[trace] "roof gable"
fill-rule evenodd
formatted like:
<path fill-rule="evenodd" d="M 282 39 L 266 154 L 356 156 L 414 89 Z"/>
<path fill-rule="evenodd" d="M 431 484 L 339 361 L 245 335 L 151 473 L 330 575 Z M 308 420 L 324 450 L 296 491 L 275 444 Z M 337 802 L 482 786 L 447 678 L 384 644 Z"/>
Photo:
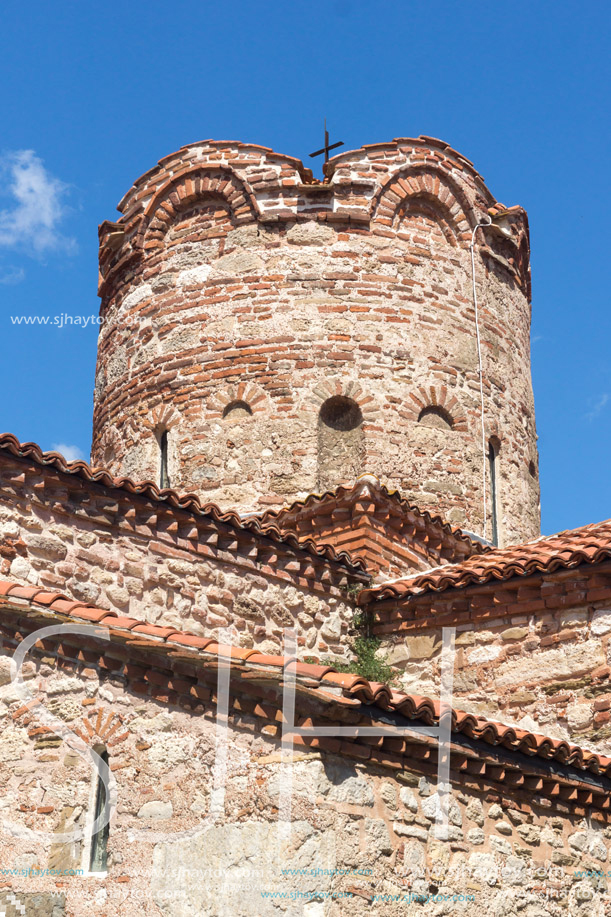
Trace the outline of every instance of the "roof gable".
<path fill-rule="evenodd" d="M 389 490 L 374 475 L 364 474 L 352 485 L 341 485 L 333 491 L 311 495 L 279 510 L 270 510 L 257 517 L 263 529 L 274 526 L 281 533 L 294 533 L 301 543 L 310 540 L 319 545 L 331 546 L 336 550 L 362 560 L 366 568 L 376 579 L 381 580 L 460 561 L 487 551 L 488 547 L 458 528 L 408 502 L 396 491 Z"/>

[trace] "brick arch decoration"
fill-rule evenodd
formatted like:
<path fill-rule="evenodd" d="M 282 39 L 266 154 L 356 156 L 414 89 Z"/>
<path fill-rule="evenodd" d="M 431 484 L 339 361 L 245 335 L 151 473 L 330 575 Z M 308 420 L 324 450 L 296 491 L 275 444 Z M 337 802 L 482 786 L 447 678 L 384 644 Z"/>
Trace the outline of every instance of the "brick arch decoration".
<path fill-rule="evenodd" d="M 136 416 L 130 415 L 122 426 L 121 435 L 121 441 L 131 443 L 138 442 L 144 434 L 148 436 L 151 432 L 155 434 L 165 430 L 170 430 L 178 426 L 181 418 L 179 411 L 172 405 L 163 403 L 156 406 L 144 416 Z"/>
<path fill-rule="evenodd" d="M 456 246 L 460 232 L 450 210 L 440 203 L 438 198 L 427 192 L 421 192 L 406 198 L 401 202 L 395 211 L 393 226 L 396 230 L 399 238 L 401 238 L 401 225 L 404 218 L 409 217 L 412 213 L 424 215 L 435 221 L 440 228 L 447 242 L 452 246 Z"/>
<path fill-rule="evenodd" d="M 165 234 L 181 213 L 198 202 L 208 199 L 222 202 L 229 207 L 233 222 L 237 225 L 258 220 L 259 212 L 254 195 L 248 186 L 229 169 L 210 166 L 195 165 L 177 172 L 154 196 L 148 204 L 141 219 L 141 224 L 136 239 L 136 246 L 150 253 L 163 248 Z"/>
<path fill-rule="evenodd" d="M 118 747 L 132 734 L 126 729 L 125 716 L 101 706 L 91 706 L 89 710 L 85 708 L 82 718 L 68 724 L 68 728 L 89 747 L 99 744 L 106 747 L 109 757 L 115 760 L 122 750 Z M 28 729 L 28 738 L 37 746 L 46 747 L 63 744 L 64 737 L 55 733 L 52 728 L 37 721 L 34 705 L 30 703 L 15 714 L 16 721 Z M 42 695 L 35 699 L 40 703 L 44 703 Z M 32 717 L 32 708 L 34 708 L 34 717 Z"/>
<path fill-rule="evenodd" d="M 98 440 L 93 443 L 93 453 L 99 457 L 95 467 L 106 467 L 107 463 L 126 453 L 130 449 L 164 430 L 171 430 L 180 424 L 181 416 L 174 406 L 167 404 L 160 404 L 143 416 L 136 416 L 130 415 L 120 427 L 114 424 L 110 424 L 104 428 Z M 105 453 L 111 451 L 111 458 L 106 460 Z"/>
<path fill-rule="evenodd" d="M 447 387 L 431 385 L 427 387 L 421 386 L 414 392 L 410 393 L 406 402 L 404 410 L 405 418 L 417 422 L 422 410 L 429 407 L 438 407 L 448 414 L 452 420 L 452 430 L 459 432 L 468 432 L 468 427 L 466 415 L 463 410 L 457 397 L 449 392 Z"/>
<path fill-rule="evenodd" d="M 307 414 L 318 415 L 322 406 L 328 399 L 339 396 L 351 399 L 359 406 L 363 419 L 363 426 L 375 423 L 379 416 L 380 411 L 373 396 L 365 392 L 359 383 L 352 381 L 343 381 L 339 379 L 330 379 L 322 382 L 311 392 L 304 399 L 303 409 Z"/>
<path fill-rule="evenodd" d="M 143 420 L 143 426 L 148 430 L 156 433 L 161 430 L 170 430 L 178 425 L 181 419 L 178 410 L 172 405 L 163 403 L 153 408 L 146 416 Z M 131 418 L 127 425 L 134 425 L 135 421 Z"/>
<path fill-rule="evenodd" d="M 83 717 L 78 726 L 73 727 L 73 731 L 87 744 L 91 746 L 102 744 L 106 747 L 109 757 L 115 758 L 119 750 L 115 752 L 115 747 L 124 742 L 130 735 L 129 730 L 125 730 L 125 718 L 119 713 L 107 710 L 101 707 L 94 707 Z"/>
<path fill-rule="evenodd" d="M 210 397 L 207 404 L 208 418 L 213 419 L 222 418 L 225 410 L 230 403 L 237 401 L 242 401 L 248 404 L 251 409 L 253 415 L 269 412 L 269 397 L 263 388 L 255 383 L 242 381 L 238 383 L 227 385 L 213 393 Z"/>
<path fill-rule="evenodd" d="M 431 164 L 424 170 L 420 167 L 409 167 L 394 174 L 380 189 L 373 199 L 371 210 L 372 223 L 389 229 L 393 224 L 398 211 L 408 203 L 410 199 L 419 198 L 438 208 L 440 214 L 453 229 L 459 240 L 465 243 L 470 241 L 472 229 L 477 224 L 477 217 L 462 190 L 444 173 Z"/>

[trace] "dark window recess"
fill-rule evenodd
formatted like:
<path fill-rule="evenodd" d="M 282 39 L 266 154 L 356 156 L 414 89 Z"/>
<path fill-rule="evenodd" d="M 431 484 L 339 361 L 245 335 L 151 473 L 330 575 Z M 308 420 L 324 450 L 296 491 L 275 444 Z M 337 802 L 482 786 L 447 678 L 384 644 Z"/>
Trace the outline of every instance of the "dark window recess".
<path fill-rule="evenodd" d="M 322 424 L 334 430 L 341 431 L 350 431 L 356 429 L 362 424 L 363 420 L 362 414 L 358 404 L 350 399 L 342 396 L 334 396 L 325 401 L 321 407 L 319 416 Z"/>
<path fill-rule="evenodd" d="M 352 482 L 363 472 L 364 454 L 363 416 L 360 408 L 356 402 L 344 396 L 333 396 L 323 403 L 320 410 L 318 422 L 318 488 L 323 490 L 332 489 L 343 483 Z"/>
<path fill-rule="evenodd" d="M 90 862 L 90 872 L 105 872 L 107 867 L 107 846 L 109 831 L 110 802 L 106 799 L 106 789 L 99 770 L 96 779 L 97 783 L 94 820 L 100 818 L 106 822 L 100 829 L 93 834 L 92 838 Z M 108 767 L 108 754 L 105 749 L 98 752 L 102 762 L 101 768 L 108 779 L 109 772 Z"/>
<path fill-rule="evenodd" d="M 160 489 L 169 488 L 170 484 L 168 470 L 168 434 L 165 430 L 160 437 Z"/>
<path fill-rule="evenodd" d="M 423 408 L 418 417 L 418 422 L 427 426 L 443 430 L 453 429 L 453 421 L 451 416 L 446 410 L 439 406 L 432 405 Z"/>
<path fill-rule="evenodd" d="M 252 409 L 248 403 L 242 400 L 237 400 L 228 404 L 223 411 L 223 419 L 229 419 L 234 422 L 252 416 Z"/>
<path fill-rule="evenodd" d="M 498 503 L 497 480 L 497 451 L 493 443 L 489 441 L 489 451 L 488 455 L 489 461 L 490 485 L 491 495 L 491 523 L 492 535 L 491 539 L 494 545 L 498 545 Z"/>

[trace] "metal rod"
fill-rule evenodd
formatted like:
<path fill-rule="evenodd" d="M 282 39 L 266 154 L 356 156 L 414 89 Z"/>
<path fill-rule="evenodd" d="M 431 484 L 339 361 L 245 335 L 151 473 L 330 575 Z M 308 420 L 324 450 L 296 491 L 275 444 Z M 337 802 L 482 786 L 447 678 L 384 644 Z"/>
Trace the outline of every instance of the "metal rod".
<path fill-rule="evenodd" d="M 475 236 L 478 229 L 493 224 L 490 217 L 487 222 L 480 222 L 473 228 L 470 246 L 472 277 L 472 285 L 477 347 L 481 413 L 482 460 L 483 506 L 483 538 L 487 541 L 487 503 L 486 470 L 487 454 L 485 428 L 485 420 L 481 342 L 479 328 L 479 317 L 475 273 L 475 263 L 474 254 Z"/>

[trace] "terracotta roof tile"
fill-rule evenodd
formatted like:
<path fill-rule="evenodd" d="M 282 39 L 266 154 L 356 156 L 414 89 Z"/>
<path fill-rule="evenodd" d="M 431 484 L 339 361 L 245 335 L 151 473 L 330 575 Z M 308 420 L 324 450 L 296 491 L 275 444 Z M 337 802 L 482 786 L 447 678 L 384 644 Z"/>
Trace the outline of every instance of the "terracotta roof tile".
<path fill-rule="evenodd" d="M 241 650 L 244 660 L 248 660 L 250 663 L 250 659 L 255 655 L 258 655 L 257 649 L 252 648 L 250 649 L 245 649 Z"/>
<path fill-rule="evenodd" d="M 118 616 L 113 612 L 108 612 L 107 615 L 99 620 L 99 624 L 107 624 L 116 628 L 121 628 L 131 630 L 142 623 L 140 620 L 125 616 Z"/>
<path fill-rule="evenodd" d="M 310 539 L 301 541 L 293 534 L 281 531 L 273 524 L 264 525 L 257 516 L 244 520 L 235 512 L 222 510 L 217 504 L 209 502 L 203 505 L 196 494 L 181 494 L 171 489 L 160 490 L 152 481 L 135 481 L 127 477 L 115 477 L 105 469 L 93 468 L 84 461 L 68 461 L 58 452 L 43 452 L 36 443 L 22 443 L 11 433 L 0 434 L 0 455 L 3 450 L 15 456 L 29 459 L 42 466 L 50 466 L 63 473 L 74 475 L 88 482 L 95 482 L 112 489 L 134 494 L 203 516 L 208 516 L 216 522 L 225 524 L 237 530 L 246 531 L 308 553 L 332 563 L 338 563 L 355 571 L 362 571 L 364 567 L 361 562 L 352 558 L 345 552 L 336 552 L 332 546 L 317 544 Z"/>
<path fill-rule="evenodd" d="M 526 576 L 540 572 L 552 572 L 559 569 L 573 568 L 583 564 L 595 564 L 611 558 L 611 519 L 566 531 L 521 544 L 493 549 L 482 555 L 469 557 L 459 563 L 445 565 L 430 571 L 409 576 L 362 590 L 359 596 L 359 605 L 391 598 L 401 598 L 432 591 L 439 592 L 452 588 L 463 588 L 472 584 L 485 584 L 493 579 L 506 580 L 515 576 Z"/>
<path fill-rule="evenodd" d="M 215 654 L 243 665 L 246 673 L 251 665 L 253 673 L 260 666 L 276 669 L 281 682 L 284 669 L 296 663 L 295 675 L 298 682 L 310 685 L 314 682 L 319 684 L 320 698 L 332 703 L 343 702 L 375 706 L 398 713 L 408 719 L 435 725 L 443 714 L 439 701 L 424 696 L 395 692 L 385 685 L 372 682 L 356 674 L 335 672 L 332 668 L 300 662 L 281 656 L 262 654 L 254 650 L 219 644 L 215 640 L 143 623 L 132 630 L 140 635 L 137 646 L 156 648 L 160 645 L 147 638 L 150 630 L 170 648 L 180 644 L 202 650 L 205 655 Z M 611 759 L 567 742 L 503 724 L 459 710 L 446 708 L 452 715 L 452 733 L 465 735 L 493 746 L 502 746 L 530 757 L 552 759 L 583 771 L 587 770 L 611 778 Z M 61 594 L 52 595 L 44 591 L 45 602 L 41 608 L 59 613 L 63 617 L 99 621 L 111 618 L 112 622 L 131 621 L 106 610 L 69 601 Z M 16 598 L 23 587 L 16 583 L 0 581 L 0 608 L 10 606 L 13 592 Z M 379 754 L 372 751 L 371 757 L 378 761 L 387 758 L 390 766 L 396 766 L 401 757 L 382 750 Z M 335 696 L 324 689 L 333 687 L 342 691 L 342 696 Z M 34 596 L 29 602 L 35 607 L 38 603 Z"/>
<path fill-rule="evenodd" d="M 69 614 L 82 607 L 82 603 L 63 597 L 58 597 L 52 604 L 51 606 L 53 610 L 64 614 Z"/>
<path fill-rule="evenodd" d="M 205 649 L 205 653 L 217 655 L 219 658 L 232 659 L 239 663 L 244 662 L 249 651 L 241 649 L 238 647 L 227 644 L 220 644 L 216 642 L 211 642 Z"/>
<path fill-rule="evenodd" d="M 17 597 L 30 600 L 36 596 L 41 591 L 40 587 L 22 586 L 14 586 L 10 591 L 10 595 L 13 597 Z"/>
<path fill-rule="evenodd" d="M 210 644 L 214 642 L 213 638 L 208 638 L 191 634 L 175 632 L 166 638 L 169 643 L 174 643 L 199 649 L 205 649 Z"/>
<path fill-rule="evenodd" d="M 249 657 L 249 661 L 251 664 L 265 666 L 284 666 L 287 662 L 286 657 L 274 655 L 264 654 L 257 651 Z"/>
<path fill-rule="evenodd" d="M 309 663 L 303 663 L 291 658 L 283 664 L 286 672 L 295 667 L 295 675 L 303 675 L 311 679 L 319 681 L 328 674 L 334 671 L 332 667 Z M 268 657 L 275 658 L 283 659 L 283 657 Z"/>
<path fill-rule="evenodd" d="M 53 592 L 49 592 L 45 589 L 41 589 L 36 595 L 36 603 L 40 605 L 51 605 L 57 598 L 58 594 Z"/>
<path fill-rule="evenodd" d="M 118 617 L 115 613 L 111 611 L 99 609 L 92 607 L 86 607 L 80 606 L 74 611 L 72 616 L 91 622 L 97 623 L 110 617 Z M 66 614 L 65 603 L 55 601 L 49 605 L 50 610 Z"/>
<path fill-rule="evenodd" d="M 326 684 L 332 684 L 339 687 L 347 691 L 352 691 L 358 686 L 367 689 L 368 685 L 367 680 L 358 675 L 350 673 L 339 673 L 332 669 L 322 677 L 322 681 Z"/>
<path fill-rule="evenodd" d="M 164 640 L 176 633 L 179 633 L 175 627 L 165 627 L 141 622 L 132 628 L 132 633 L 143 634 L 156 637 Z"/>

